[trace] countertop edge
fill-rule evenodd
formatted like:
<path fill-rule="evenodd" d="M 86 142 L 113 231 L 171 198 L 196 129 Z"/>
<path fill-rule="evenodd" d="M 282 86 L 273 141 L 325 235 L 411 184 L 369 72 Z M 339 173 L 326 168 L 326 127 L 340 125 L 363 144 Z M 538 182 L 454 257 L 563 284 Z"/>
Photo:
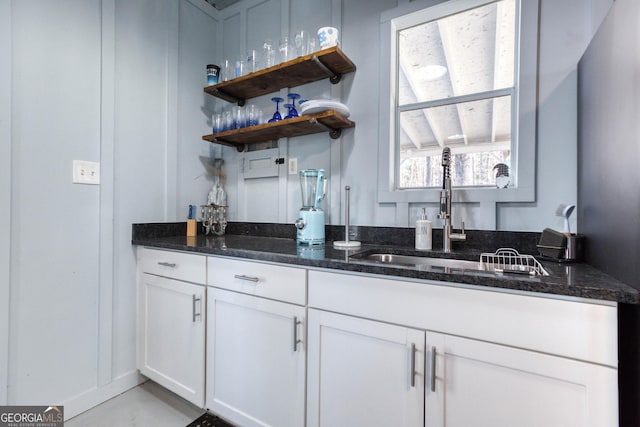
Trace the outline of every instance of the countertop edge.
<path fill-rule="evenodd" d="M 548 263 L 544 265 L 554 269 L 563 268 L 576 269 L 576 271 L 585 271 L 601 281 L 606 281 L 608 286 L 585 283 L 574 284 L 558 283 L 540 278 L 501 276 L 492 273 L 468 272 L 455 272 L 449 273 L 417 270 L 412 268 L 404 268 L 350 260 L 347 253 L 344 260 L 328 258 L 316 259 L 307 259 L 291 254 L 222 246 L 188 244 L 185 237 L 177 236 L 173 238 L 133 238 L 131 244 L 153 248 L 191 252 L 206 255 L 223 256 L 258 261 L 271 262 L 296 266 L 319 268 L 403 279 L 445 282 L 489 288 L 486 290 L 509 290 L 548 295 L 553 295 L 632 304 L 640 304 L 640 291 L 633 288 L 587 265 L 557 266 Z M 273 238 L 274 241 L 283 240 L 290 244 L 286 239 Z"/>

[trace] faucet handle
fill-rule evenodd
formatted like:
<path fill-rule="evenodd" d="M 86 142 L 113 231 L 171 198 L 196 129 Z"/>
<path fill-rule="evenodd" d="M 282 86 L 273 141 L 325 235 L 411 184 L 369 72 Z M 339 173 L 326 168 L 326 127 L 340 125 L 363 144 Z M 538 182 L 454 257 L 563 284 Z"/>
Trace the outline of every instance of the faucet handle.
<path fill-rule="evenodd" d="M 466 241 L 465 226 L 463 220 L 462 225 L 461 232 L 459 233 L 450 233 L 450 234 L 449 238 L 453 241 Z"/>

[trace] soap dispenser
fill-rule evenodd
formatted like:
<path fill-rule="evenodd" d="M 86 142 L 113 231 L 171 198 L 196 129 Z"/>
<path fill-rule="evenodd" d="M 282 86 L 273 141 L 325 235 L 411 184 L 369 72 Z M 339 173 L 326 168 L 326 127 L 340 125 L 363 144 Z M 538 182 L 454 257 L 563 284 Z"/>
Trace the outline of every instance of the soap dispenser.
<path fill-rule="evenodd" d="M 428 220 L 424 207 L 422 213 L 419 218 L 416 222 L 415 237 L 415 248 L 419 250 L 432 250 L 432 223 Z"/>

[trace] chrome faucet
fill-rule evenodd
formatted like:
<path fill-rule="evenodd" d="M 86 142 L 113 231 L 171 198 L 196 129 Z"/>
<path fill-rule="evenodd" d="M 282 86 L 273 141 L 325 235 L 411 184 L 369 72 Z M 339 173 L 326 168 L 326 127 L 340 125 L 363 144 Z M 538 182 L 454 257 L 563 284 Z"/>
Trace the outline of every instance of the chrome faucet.
<path fill-rule="evenodd" d="M 464 222 L 462 222 L 462 229 L 460 233 L 453 233 L 453 228 L 451 222 L 451 198 L 452 194 L 451 189 L 450 164 L 451 160 L 451 152 L 449 147 L 444 147 L 442 154 L 443 178 L 442 188 L 440 194 L 440 212 L 437 218 L 444 219 L 443 234 L 443 248 L 444 252 L 451 252 L 451 241 L 466 241 L 466 236 L 464 228 Z"/>

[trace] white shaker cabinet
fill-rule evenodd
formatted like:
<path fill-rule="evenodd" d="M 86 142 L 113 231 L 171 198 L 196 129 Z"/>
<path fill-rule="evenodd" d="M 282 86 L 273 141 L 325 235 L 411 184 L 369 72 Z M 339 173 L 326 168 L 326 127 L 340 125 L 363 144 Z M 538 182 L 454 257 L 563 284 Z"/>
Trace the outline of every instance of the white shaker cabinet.
<path fill-rule="evenodd" d="M 142 373 L 183 397 L 242 427 L 400 426 L 407 427 L 613 426 L 618 425 L 617 312 L 615 303 L 484 289 L 432 281 L 409 281 L 385 277 L 292 267 L 216 256 L 205 256 L 140 248 L 139 253 L 138 367 Z"/>
<path fill-rule="evenodd" d="M 590 427 L 613 426 L 618 424 L 616 329 L 615 305 L 553 299 L 530 295 L 519 295 L 422 283 L 415 283 L 381 278 L 311 271 L 309 275 L 308 426 L 360 426 L 383 425 L 445 427 L 581 426 Z M 412 389 L 406 381 L 413 369 L 425 397 L 416 408 Z M 411 362 L 411 344 L 416 343 L 415 369 Z M 404 373 L 405 383 L 393 382 Z"/>
<path fill-rule="evenodd" d="M 184 278 L 204 282 L 206 277 L 206 259 L 202 256 L 184 254 L 167 251 L 140 249 L 139 253 L 137 366 L 141 373 L 180 396 L 200 407 L 204 407 L 206 298 L 206 286 L 175 279 L 171 277 Z"/>
<path fill-rule="evenodd" d="M 209 261 L 209 286 L 208 295 L 206 408 L 237 425 L 245 427 L 252 426 L 296 427 L 304 426 L 305 408 L 306 338 L 306 271 L 302 269 L 211 257 Z M 301 305 L 280 301 L 275 299 L 298 301 Z"/>
<path fill-rule="evenodd" d="M 308 381 L 308 408 L 307 427 L 373 426 L 421 427 L 424 423 L 424 384 L 425 332 L 419 330 L 315 310 L 309 310 Z"/>
<path fill-rule="evenodd" d="M 616 409 L 607 398 L 617 394 L 617 370 L 609 367 L 511 347 L 328 312 L 309 309 L 308 380 L 308 427 L 335 426 L 373 426 L 484 427 L 593 426 L 616 425 Z"/>
<path fill-rule="evenodd" d="M 425 414 L 427 426 L 454 427 L 482 426 L 493 427 L 528 427 L 611 426 L 616 425 L 617 407 L 610 401 L 617 393 L 617 370 L 613 368 L 530 351 L 442 334 L 427 332 L 427 384 Z"/>

